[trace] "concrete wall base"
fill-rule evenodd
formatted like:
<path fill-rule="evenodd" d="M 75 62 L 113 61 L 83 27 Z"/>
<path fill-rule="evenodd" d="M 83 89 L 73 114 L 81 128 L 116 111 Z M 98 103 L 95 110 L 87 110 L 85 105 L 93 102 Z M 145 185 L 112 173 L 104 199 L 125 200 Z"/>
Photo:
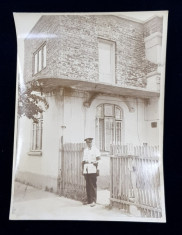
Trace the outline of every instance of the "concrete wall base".
<path fill-rule="evenodd" d="M 56 193 L 58 192 L 57 187 L 57 185 L 58 179 L 55 177 L 43 175 L 41 175 L 29 172 L 23 172 L 19 171 L 16 176 L 15 179 L 15 181 L 23 183 L 27 185 L 28 185 L 41 189 L 52 192 Z"/>

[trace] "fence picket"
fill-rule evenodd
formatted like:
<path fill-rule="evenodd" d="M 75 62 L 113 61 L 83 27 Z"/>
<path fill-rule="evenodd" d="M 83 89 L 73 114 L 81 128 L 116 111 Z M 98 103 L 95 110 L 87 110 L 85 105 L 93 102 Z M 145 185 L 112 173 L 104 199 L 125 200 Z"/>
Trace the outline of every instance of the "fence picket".
<path fill-rule="evenodd" d="M 120 207 L 124 208 L 127 210 L 130 204 L 136 204 L 142 215 L 146 217 L 161 217 L 161 210 L 159 192 L 160 183 L 159 166 L 159 146 L 134 146 L 129 144 L 127 145 L 111 145 L 111 151 L 112 155 L 111 160 L 111 201 L 117 200 L 117 205 L 120 201 Z M 135 198 L 135 202 L 130 202 L 130 196 Z"/>
<path fill-rule="evenodd" d="M 111 156 L 110 161 L 110 198 L 113 198 L 112 187 L 113 189 L 113 176 L 112 167 L 113 159 Z M 113 149 L 113 148 L 112 147 L 112 149 Z"/>
<path fill-rule="evenodd" d="M 150 217 L 161 217 L 161 210 L 159 192 L 160 183 L 159 166 L 159 146 L 134 146 L 130 144 L 127 145 L 111 145 L 111 149 L 110 152 L 112 155 L 110 162 L 110 193 L 111 201 L 117 200 L 117 204 L 122 208 L 128 209 L 130 204 L 136 204 L 142 215 Z M 62 164 L 63 164 L 62 182 L 63 190 L 62 195 L 79 200 L 85 198 L 85 181 L 83 176 L 81 163 L 83 158 L 83 150 L 86 144 L 82 143 L 75 144 L 67 143 L 63 145 L 64 156 Z M 135 198 L 135 202 L 130 202 L 131 197 Z"/>
<path fill-rule="evenodd" d="M 62 171 L 63 169 L 62 176 L 62 188 L 63 188 L 61 192 L 63 196 L 79 200 L 84 200 L 86 196 L 85 187 L 85 181 L 83 176 L 82 175 L 82 168 L 83 150 L 86 144 L 82 143 L 65 143 L 63 146 L 63 158 L 62 165 L 63 163 Z"/>

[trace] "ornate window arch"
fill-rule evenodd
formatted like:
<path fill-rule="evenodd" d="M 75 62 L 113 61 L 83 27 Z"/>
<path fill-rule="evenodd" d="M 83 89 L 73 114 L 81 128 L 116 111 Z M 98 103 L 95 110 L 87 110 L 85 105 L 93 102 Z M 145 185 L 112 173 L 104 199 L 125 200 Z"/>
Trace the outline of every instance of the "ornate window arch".
<path fill-rule="evenodd" d="M 101 151 L 110 151 L 110 146 L 111 144 L 115 144 L 120 145 L 122 140 L 121 138 L 122 126 L 123 114 L 122 110 L 118 105 L 110 104 L 101 104 L 97 106 L 96 111 L 96 142 Z"/>

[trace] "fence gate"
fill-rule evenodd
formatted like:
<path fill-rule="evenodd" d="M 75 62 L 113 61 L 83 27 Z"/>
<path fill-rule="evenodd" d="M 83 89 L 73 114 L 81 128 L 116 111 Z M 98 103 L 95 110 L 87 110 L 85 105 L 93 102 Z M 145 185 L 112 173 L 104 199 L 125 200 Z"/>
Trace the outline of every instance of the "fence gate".
<path fill-rule="evenodd" d="M 110 171 L 111 169 L 111 193 L 110 199 L 112 205 L 120 208 L 129 211 L 132 205 L 136 207 L 142 217 L 147 217 L 157 218 L 162 216 L 160 198 L 160 186 L 159 163 L 159 147 L 132 147 L 124 146 L 111 146 Z"/>
<path fill-rule="evenodd" d="M 60 186 L 60 195 L 66 197 L 73 199 L 82 201 L 85 200 L 86 196 L 85 181 L 84 177 L 82 174 L 82 164 L 81 164 L 83 157 L 83 150 L 86 144 L 82 143 L 75 144 L 71 143 L 67 143 L 61 146 L 63 147 L 60 149 L 61 153 L 61 168 L 60 183 L 59 188 Z"/>

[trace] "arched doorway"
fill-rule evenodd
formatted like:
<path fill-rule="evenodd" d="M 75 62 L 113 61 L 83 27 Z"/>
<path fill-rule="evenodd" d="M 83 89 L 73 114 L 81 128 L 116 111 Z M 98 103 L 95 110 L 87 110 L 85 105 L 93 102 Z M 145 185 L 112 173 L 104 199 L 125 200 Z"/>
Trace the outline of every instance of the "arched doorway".
<path fill-rule="evenodd" d="M 101 204 L 105 204 L 105 205 L 110 203 L 110 155 L 108 154 L 110 150 L 110 145 L 112 144 L 116 144 L 120 145 L 122 142 L 122 136 L 123 136 L 122 132 L 123 112 L 121 108 L 118 105 L 106 103 L 105 103 L 98 105 L 96 108 L 96 144 L 99 149 L 100 149 L 101 153 L 100 174 L 98 178 L 98 203 Z"/>

